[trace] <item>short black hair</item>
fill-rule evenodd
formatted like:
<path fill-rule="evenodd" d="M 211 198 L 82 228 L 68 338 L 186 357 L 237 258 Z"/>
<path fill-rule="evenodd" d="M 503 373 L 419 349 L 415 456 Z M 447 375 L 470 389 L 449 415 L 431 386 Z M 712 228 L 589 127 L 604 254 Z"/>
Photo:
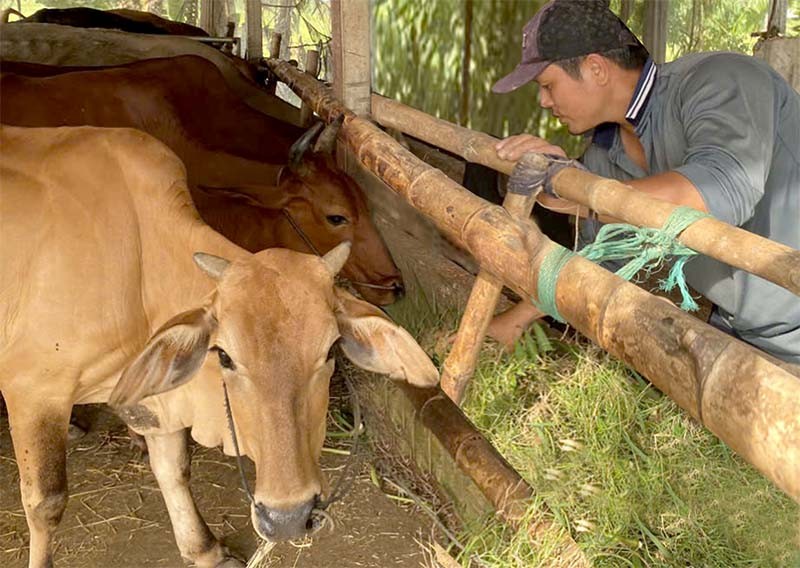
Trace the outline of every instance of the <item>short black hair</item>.
<path fill-rule="evenodd" d="M 641 46 L 627 46 L 600 53 L 600 55 L 610 60 L 626 70 L 639 69 L 643 67 L 649 57 L 649 53 L 645 47 Z M 554 61 L 554 63 L 560 67 L 569 75 L 575 79 L 581 79 L 580 65 L 587 56 L 584 55 L 572 58 Z"/>

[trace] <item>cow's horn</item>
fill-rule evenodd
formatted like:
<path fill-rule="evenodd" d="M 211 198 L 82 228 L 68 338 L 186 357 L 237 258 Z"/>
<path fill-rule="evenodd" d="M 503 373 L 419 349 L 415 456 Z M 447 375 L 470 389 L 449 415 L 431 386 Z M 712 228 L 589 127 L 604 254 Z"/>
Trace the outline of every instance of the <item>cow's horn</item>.
<path fill-rule="evenodd" d="M 351 244 L 350 241 L 344 241 L 325 254 L 322 259 L 334 277 L 336 276 L 345 264 L 349 256 L 351 248 Z"/>
<path fill-rule="evenodd" d="M 342 112 L 335 120 L 328 124 L 318 138 L 314 148 L 314 153 L 319 153 L 332 154 L 335 147 L 336 138 L 344 120 L 344 115 Z"/>
<path fill-rule="evenodd" d="M 216 280 L 220 279 L 223 273 L 230 263 L 228 260 L 211 254 L 200 252 L 196 252 L 193 256 L 195 263 L 208 275 Z"/>
<path fill-rule="evenodd" d="M 311 142 L 323 127 L 325 123 L 318 122 L 301 135 L 295 143 L 291 147 L 289 153 L 289 167 L 294 171 L 298 170 L 302 161 L 303 157 L 311 144 Z"/>

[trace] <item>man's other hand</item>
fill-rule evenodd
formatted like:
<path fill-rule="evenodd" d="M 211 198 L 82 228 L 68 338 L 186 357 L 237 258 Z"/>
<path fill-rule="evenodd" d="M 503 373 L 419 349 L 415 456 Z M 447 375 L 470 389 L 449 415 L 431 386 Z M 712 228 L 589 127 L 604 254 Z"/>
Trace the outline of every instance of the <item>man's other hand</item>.
<path fill-rule="evenodd" d="M 495 145 L 495 149 L 499 158 L 511 161 L 518 161 L 522 155 L 528 152 L 533 152 L 551 154 L 566 157 L 566 153 L 561 147 L 551 144 L 547 140 L 528 134 L 521 134 L 508 137 L 500 141 Z"/>

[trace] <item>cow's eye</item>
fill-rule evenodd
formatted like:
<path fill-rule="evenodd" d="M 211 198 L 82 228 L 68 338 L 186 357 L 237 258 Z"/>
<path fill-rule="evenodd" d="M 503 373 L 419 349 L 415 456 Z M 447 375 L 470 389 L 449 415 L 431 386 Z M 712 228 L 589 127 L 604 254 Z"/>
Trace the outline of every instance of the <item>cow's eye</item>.
<path fill-rule="evenodd" d="M 328 215 L 326 218 L 329 223 L 335 226 L 339 226 L 347 223 L 348 219 L 341 215 Z"/>
<path fill-rule="evenodd" d="M 220 365 L 224 368 L 231 370 L 235 370 L 235 364 L 227 353 L 222 349 L 218 347 L 213 348 L 217 351 L 219 359 Z"/>

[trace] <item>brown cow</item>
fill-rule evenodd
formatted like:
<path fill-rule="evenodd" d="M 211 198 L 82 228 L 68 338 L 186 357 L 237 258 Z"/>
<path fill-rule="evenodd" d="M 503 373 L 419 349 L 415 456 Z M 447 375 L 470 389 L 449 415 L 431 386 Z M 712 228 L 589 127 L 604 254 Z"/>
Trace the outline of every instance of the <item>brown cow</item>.
<path fill-rule="evenodd" d="M 192 205 L 182 163 L 166 146 L 138 130 L 89 128 L 30 129 L 0 126 L 0 259 L 0 390 L 7 404 L 24 508 L 30 530 L 30 568 L 52 565 L 52 538 L 67 501 L 66 456 L 67 423 L 73 404 L 109 401 L 133 428 L 146 436 L 152 467 L 164 497 L 181 554 L 201 567 L 241 566 L 214 537 L 199 513 L 190 491 L 186 428 L 198 443 L 234 453 L 233 438 L 226 421 L 224 387 L 228 391 L 239 449 L 255 462 L 256 473 L 251 510 L 252 524 L 260 537 L 275 540 L 303 535 L 324 488 L 319 462 L 325 430 L 329 380 L 334 366 L 328 350 L 341 335 L 343 352 L 359 366 L 425 387 L 437 383 L 437 370 L 409 334 L 388 320 L 378 309 L 333 287 L 334 276 L 346 259 L 348 245 L 341 244 L 323 258 L 277 248 L 250 254 L 203 224 Z"/>
<path fill-rule="evenodd" d="M 84 28 L 100 28 L 115 29 L 132 33 L 208 37 L 207 33 L 201 28 L 181 22 L 172 21 L 151 13 L 128 9 L 102 10 L 86 7 L 73 7 L 71 8 L 43 8 L 28 16 L 12 23 L 16 24 L 45 23 Z"/>
<path fill-rule="evenodd" d="M 403 291 L 401 277 L 370 218 L 362 191 L 346 176 L 339 172 L 324 151 L 302 159 L 302 150 L 310 140 L 293 147 L 298 150 L 290 161 L 290 147 L 299 130 L 251 109 L 229 91 L 215 65 L 199 57 L 185 56 L 176 58 L 148 60 L 120 67 L 68 72 L 58 68 L 4 62 L 0 68 L 0 122 L 20 126 L 75 126 L 134 127 L 147 132 L 168 145 L 185 162 L 191 187 L 202 215 L 213 226 L 252 252 L 270 246 L 283 246 L 310 252 L 310 245 L 323 254 L 342 240 L 352 240 L 354 250 L 343 273 L 367 300 L 382 305 L 392 303 Z M 225 205 L 219 200 L 210 200 L 199 194 L 201 189 L 225 190 L 227 194 L 244 193 L 256 196 L 262 208 L 273 209 L 272 226 L 252 215 L 257 211 L 251 207 L 247 217 L 235 218 L 223 211 L 211 211 L 210 205 Z M 23 76 L 12 72 L 36 75 Z"/>
<path fill-rule="evenodd" d="M 228 87 L 251 108 L 288 122 L 296 122 L 299 111 L 293 106 L 259 87 L 262 74 L 256 67 L 237 57 L 230 56 L 220 50 L 192 39 L 180 36 L 136 34 L 104 29 L 84 29 L 52 24 L 29 23 L 24 25 L 0 24 L 0 59 L 5 61 L 26 62 L 50 65 L 99 67 L 125 64 L 141 60 L 188 55 L 196 55 L 213 63 L 222 74 Z"/>

